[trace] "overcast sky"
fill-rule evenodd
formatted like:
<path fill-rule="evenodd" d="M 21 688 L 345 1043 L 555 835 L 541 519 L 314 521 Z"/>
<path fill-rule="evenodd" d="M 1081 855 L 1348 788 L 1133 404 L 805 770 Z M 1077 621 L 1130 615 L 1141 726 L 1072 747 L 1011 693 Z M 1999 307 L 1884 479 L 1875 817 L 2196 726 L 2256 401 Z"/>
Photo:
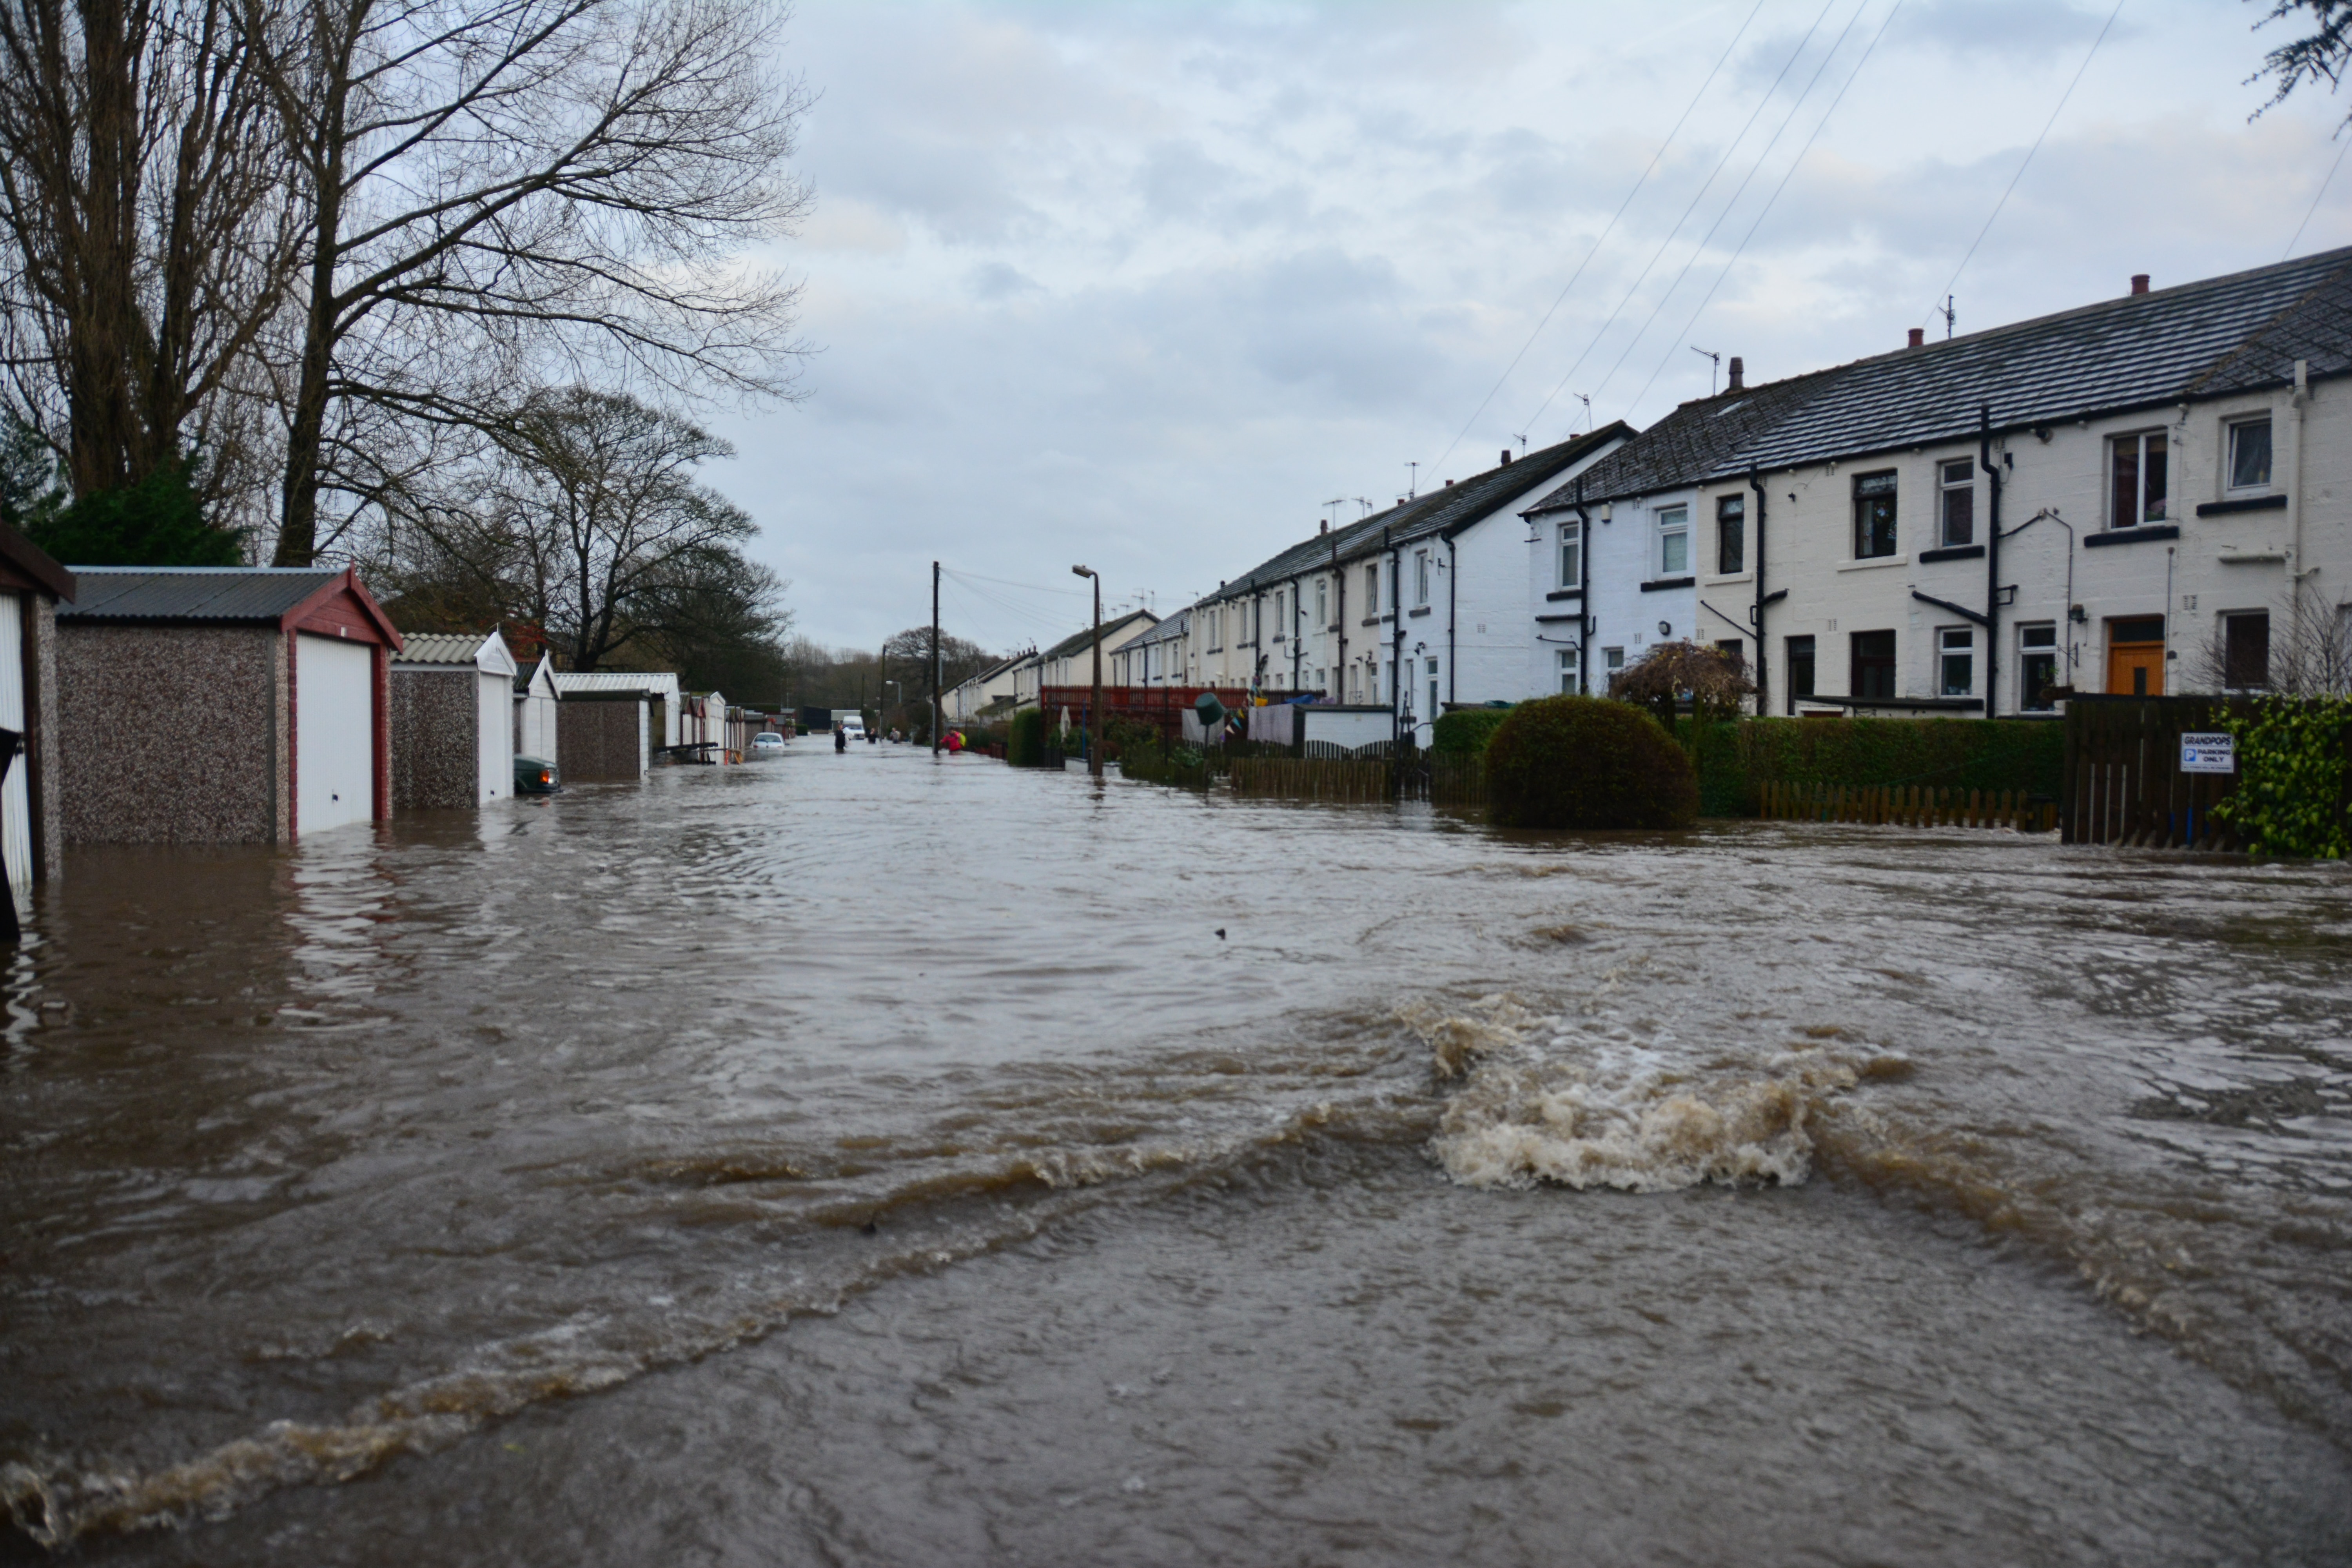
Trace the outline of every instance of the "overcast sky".
<path fill-rule="evenodd" d="M 1518 435 L 1541 447 L 1595 419 L 1646 424 L 1709 387 L 1710 363 L 1687 345 L 1744 356 L 1751 383 L 1896 347 L 1929 313 L 2079 69 L 2081 80 L 1953 290 L 1963 332 L 2123 293 L 2135 271 L 2165 285 L 2277 261 L 2309 212 L 2295 254 L 2352 243 L 2352 167 L 2314 209 L 2352 98 L 2310 95 L 2248 123 L 2267 93 L 2246 83 L 2273 34 L 2248 31 L 2262 7 L 2222 0 L 2126 0 L 2094 54 L 2114 0 L 1730 0 L 1722 4 L 931 4 L 801 0 L 787 58 L 821 97 L 806 123 L 800 167 L 817 194 L 812 220 L 772 258 L 805 280 L 806 401 L 718 420 L 741 454 L 709 475 L 763 525 L 757 552 L 788 576 L 798 629 L 828 644 L 868 646 L 928 616 L 931 559 L 964 574 L 944 595 L 948 629 L 1004 650 L 1075 630 L 1086 612 L 1073 562 L 1099 567 L 1110 598 L 1176 608 L 1313 529 L 1330 499 L 1396 497 L 1484 468 Z"/>

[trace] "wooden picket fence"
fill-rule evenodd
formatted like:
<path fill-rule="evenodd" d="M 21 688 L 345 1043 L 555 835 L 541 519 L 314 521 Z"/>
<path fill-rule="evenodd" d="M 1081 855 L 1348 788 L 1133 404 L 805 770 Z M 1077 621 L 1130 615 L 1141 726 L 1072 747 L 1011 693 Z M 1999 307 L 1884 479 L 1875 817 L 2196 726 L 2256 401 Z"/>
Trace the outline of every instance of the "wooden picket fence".
<path fill-rule="evenodd" d="M 1235 795 L 1351 803 L 1382 803 L 1396 797 L 1395 770 L 1390 762 L 1381 759 L 1234 757 L 1228 763 L 1227 776 Z"/>
<path fill-rule="evenodd" d="M 2021 790 L 1984 791 L 1937 786 L 1855 786 L 1767 781 L 1759 785 L 1760 816 L 1768 819 L 1916 826 L 2005 827 L 2028 832 L 2047 832 L 2057 826 L 2058 814 L 2055 802 L 2032 800 Z"/>

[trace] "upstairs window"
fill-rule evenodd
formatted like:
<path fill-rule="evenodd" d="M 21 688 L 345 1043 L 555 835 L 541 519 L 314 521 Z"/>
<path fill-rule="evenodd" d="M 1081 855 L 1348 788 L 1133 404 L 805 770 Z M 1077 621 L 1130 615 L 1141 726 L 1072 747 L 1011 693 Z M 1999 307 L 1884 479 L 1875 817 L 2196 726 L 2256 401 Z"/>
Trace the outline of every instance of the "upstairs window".
<path fill-rule="evenodd" d="M 1276 640 L 1285 640 L 1286 634 L 1283 629 L 1285 623 L 1286 590 L 1277 590 L 1275 595 L 1275 616 L 1277 626 Z"/>
<path fill-rule="evenodd" d="M 1745 497 L 1739 493 L 1718 497 L 1717 503 L 1717 571 L 1720 574 L 1734 574 L 1745 572 Z"/>
<path fill-rule="evenodd" d="M 1570 520 L 1559 524 L 1558 538 L 1558 586 L 1564 589 L 1580 587 L 1582 583 L 1582 525 L 1580 520 Z"/>
<path fill-rule="evenodd" d="M 1329 629 L 1330 617 L 1328 612 L 1328 580 L 1319 578 L 1316 582 L 1315 595 L 1315 625 L 1319 628 Z"/>
<path fill-rule="evenodd" d="M 2115 438 L 2112 444 L 2110 528 L 2122 528 L 2165 521 L 2167 517 L 2168 457 L 2166 436 L 2160 431 Z"/>
<path fill-rule="evenodd" d="M 1973 483 L 1975 466 L 1973 458 L 1942 462 L 1939 467 L 1941 546 L 1965 546 L 1973 543 Z"/>
<path fill-rule="evenodd" d="M 1657 552 L 1657 575 L 1662 578 L 1683 576 L 1690 574 L 1688 510 L 1685 506 L 1662 509 L 1656 515 Z"/>
<path fill-rule="evenodd" d="M 1366 600 L 1366 613 L 1367 616 L 1377 616 L 1381 611 L 1380 577 L 1380 565 L 1376 563 L 1364 567 L 1364 593 Z"/>
<path fill-rule="evenodd" d="M 1853 487 L 1855 560 L 1894 556 L 1897 548 L 1897 475 L 1891 470 L 1855 476 Z"/>
<path fill-rule="evenodd" d="M 2228 426 L 2228 485 L 2232 491 L 2267 489 L 2271 483 L 2272 454 L 2272 424 L 2268 415 L 2260 418 L 2238 422 Z"/>
<path fill-rule="evenodd" d="M 1430 551 L 1416 551 L 1414 561 L 1415 605 L 1426 605 L 1430 603 L 1432 565 Z"/>

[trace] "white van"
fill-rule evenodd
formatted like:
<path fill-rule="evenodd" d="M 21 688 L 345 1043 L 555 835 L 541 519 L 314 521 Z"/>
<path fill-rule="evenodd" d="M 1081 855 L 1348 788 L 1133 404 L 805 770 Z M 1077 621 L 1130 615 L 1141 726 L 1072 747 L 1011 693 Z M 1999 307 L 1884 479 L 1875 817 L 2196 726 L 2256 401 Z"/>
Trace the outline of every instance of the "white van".
<path fill-rule="evenodd" d="M 866 737 L 861 714 L 854 711 L 845 713 L 836 711 L 835 715 L 835 721 L 845 732 L 847 740 L 853 742 L 863 742 Z"/>

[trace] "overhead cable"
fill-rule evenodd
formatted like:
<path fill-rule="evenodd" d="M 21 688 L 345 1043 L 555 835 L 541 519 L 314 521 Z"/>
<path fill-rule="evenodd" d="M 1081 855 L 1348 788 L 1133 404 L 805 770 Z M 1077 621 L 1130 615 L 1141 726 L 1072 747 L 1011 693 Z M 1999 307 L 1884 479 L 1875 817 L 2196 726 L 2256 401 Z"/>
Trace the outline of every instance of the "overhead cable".
<path fill-rule="evenodd" d="M 1927 314 L 1921 319 L 1923 329 L 1931 316 L 1937 313 L 2007 202 L 2094 58 L 2123 7 L 2124 0 L 2118 0 L 2037 137 L 1946 286 L 1938 290 Z"/>
<path fill-rule="evenodd" d="M 2304 217 L 2282 255 L 2283 261 L 2291 257 L 2296 245 L 2308 224 L 2318 209 L 2321 201 L 2345 161 L 2347 153 L 2352 153 L 2352 138 L 2345 138 L 2345 149 L 2340 151 L 2326 177 L 2322 183 Z"/>
<path fill-rule="evenodd" d="M 1759 0 L 1732 38 L 1620 205 L 1495 384 L 1438 460 L 1439 466 L 1456 448 L 1506 384 L 1580 278 L 1663 159 L 1766 3 Z"/>

